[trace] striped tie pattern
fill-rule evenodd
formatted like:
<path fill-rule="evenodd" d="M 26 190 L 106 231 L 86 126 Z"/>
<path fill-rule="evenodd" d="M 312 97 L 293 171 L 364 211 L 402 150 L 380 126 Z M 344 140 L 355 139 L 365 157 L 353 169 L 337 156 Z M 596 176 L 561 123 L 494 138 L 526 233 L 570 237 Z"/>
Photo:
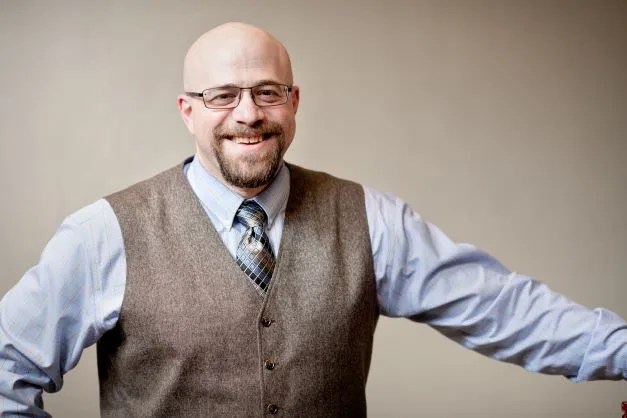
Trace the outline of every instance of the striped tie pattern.
<path fill-rule="evenodd" d="M 262 295 L 266 292 L 270 282 L 275 264 L 275 259 L 268 238 L 263 228 L 267 222 L 267 215 L 261 206 L 254 201 L 249 200 L 242 203 L 235 216 L 237 220 L 246 227 L 246 231 L 236 251 L 236 261 L 238 265 L 251 280 L 254 285 Z"/>

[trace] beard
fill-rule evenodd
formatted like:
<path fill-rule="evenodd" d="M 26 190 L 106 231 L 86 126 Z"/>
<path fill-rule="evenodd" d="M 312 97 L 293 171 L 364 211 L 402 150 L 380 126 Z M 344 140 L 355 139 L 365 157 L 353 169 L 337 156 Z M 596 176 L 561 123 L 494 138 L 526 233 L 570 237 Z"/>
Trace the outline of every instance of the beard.
<path fill-rule="evenodd" d="M 280 168 L 285 149 L 285 135 L 283 127 L 279 123 L 267 121 L 256 126 L 237 126 L 232 128 L 216 127 L 213 131 L 213 140 L 211 145 L 222 175 L 226 182 L 237 188 L 254 189 L 269 184 L 274 178 Z M 224 142 L 239 136 L 261 136 L 264 141 L 273 136 L 275 140 L 275 146 L 255 154 L 251 153 L 239 156 L 226 156 L 223 146 Z"/>

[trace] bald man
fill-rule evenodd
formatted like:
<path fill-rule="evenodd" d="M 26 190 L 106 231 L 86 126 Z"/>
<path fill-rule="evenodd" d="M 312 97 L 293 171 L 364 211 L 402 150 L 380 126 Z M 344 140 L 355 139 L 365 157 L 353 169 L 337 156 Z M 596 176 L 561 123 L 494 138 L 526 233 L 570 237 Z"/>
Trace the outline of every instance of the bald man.
<path fill-rule="evenodd" d="M 264 30 L 240 23 L 227 23 L 206 33 L 191 46 L 184 62 L 184 92 L 176 98 L 181 117 L 195 140 L 195 156 L 152 178 L 93 203 L 68 217 L 45 249 L 39 261 L 0 302 L 0 413 L 45 416 L 41 394 L 61 389 L 63 374 L 76 365 L 84 348 L 97 342 L 102 417 L 244 416 L 366 416 L 365 386 L 369 368 L 374 332 L 379 313 L 426 323 L 460 344 L 498 360 L 519 364 L 531 371 L 563 375 L 575 381 L 626 378 L 627 330 L 623 320 L 605 309 L 588 310 L 525 276 L 510 272 L 496 260 L 471 245 L 453 243 L 440 230 L 425 221 L 398 198 L 343 180 L 285 163 L 282 159 L 294 136 L 300 89 L 294 84 L 289 56 L 283 45 Z"/>
<path fill-rule="evenodd" d="M 220 26 L 200 37 L 190 48 L 185 58 L 184 69 L 184 90 L 189 93 L 178 96 L 178 106 L 185 125 L 196 140 L 196 155 L 200 163 L 209 173 L 236 193 L 246 198 L 251 198 L 259 194 L 272 181 L 282 164 L 282 158 L 294 138 L 295 130 L 295 115 L 298 107 L 299 89 L 294 85 L 290 59 L 284 46 L 265 31 L 245 24 L 234 23 Z M 263 107 L 255 104 L 255 96 L 262 100 L 265 94 L 240 96 L 239 90 L 234 93 L 238 95 L 239 104 L 231 110 L 206 111 L 208 94 L 205 90 L 208 80 L 212 86 L 226 87 L 212 94 L 229 94 L 228 87 L 269 85 L 286 87 L 280 94 L 288 94 L 287 103 Z M 206 99 L 204 104 L 202 100 L 192 100 L 189 96 Z M 252 93 L 259 90 L 248 90 Z"/>

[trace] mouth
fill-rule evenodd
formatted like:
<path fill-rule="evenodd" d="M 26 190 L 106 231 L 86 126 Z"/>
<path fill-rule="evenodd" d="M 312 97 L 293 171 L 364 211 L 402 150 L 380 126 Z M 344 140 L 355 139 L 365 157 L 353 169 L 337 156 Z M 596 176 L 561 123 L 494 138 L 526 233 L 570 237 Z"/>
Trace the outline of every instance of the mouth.
<path fill-rule="evenodd" d="M 275 134 L 271 133 L 264 133 L 257 135 L 235 136 L 226 136 L 225 139 L 229 140 L 237 144 L 252 145 L 260 143 L 269 139 Z"/>

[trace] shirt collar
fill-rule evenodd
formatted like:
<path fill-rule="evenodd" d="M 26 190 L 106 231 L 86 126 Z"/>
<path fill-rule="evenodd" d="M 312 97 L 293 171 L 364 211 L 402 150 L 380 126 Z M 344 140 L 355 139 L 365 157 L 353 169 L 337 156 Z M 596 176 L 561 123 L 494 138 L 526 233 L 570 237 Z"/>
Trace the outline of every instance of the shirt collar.
<path fill-rule="evenodd" d="M 187 177 L 193 190 L 205 208 L 213 214 L 222 228 L 230 230 L 232 228 L 236 212 L 245 199 L 228 188 L 203 167 L 198 158 L 194 158 L 187 168 Z M 289 169 L 283 163 L 278 174 L 269 186 L 252 199 L 262 207 L 268 216 L 268 228 L 272 226 L 278 215 L 285 210 L 290 190 L 290 178 Z"/>

